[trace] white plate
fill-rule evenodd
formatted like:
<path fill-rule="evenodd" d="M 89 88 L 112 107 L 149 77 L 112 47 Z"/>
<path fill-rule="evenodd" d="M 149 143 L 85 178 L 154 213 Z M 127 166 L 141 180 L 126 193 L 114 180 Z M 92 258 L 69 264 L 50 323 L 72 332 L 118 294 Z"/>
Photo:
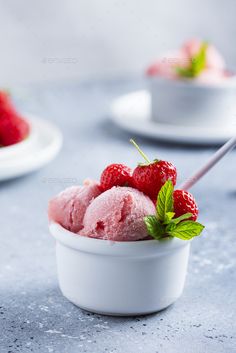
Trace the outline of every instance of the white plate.
<path fill-rule="evenodd" d="M 232 128 L 228 128 L 224 126 L 220 127 L 191 127 L 162 124 L 155 122 L 151 120 L 151 103 L 149 91 L 143 90 L 124 95 L 114 100 L 111 106 L 111 118 L 115 123 L 126 131 L 147 137 L 153 138 L 157 140 L 170 142 L 181 143 L 205 145 L 222 144 L 236 134 L 236 125 Z"/>
<path fill-rule="evenodd" d="M 25 174 L 35 171 L 51 161 L 58 153 L 62 145 L 62 135 L 58 128 L 48 121 L 27 115 L 27 119 L 31 126 L 31 132 L 29 137 L 24 141 L 12 146 L 0 148 L 0 181 L 6 180 L 24 175 Z"/>

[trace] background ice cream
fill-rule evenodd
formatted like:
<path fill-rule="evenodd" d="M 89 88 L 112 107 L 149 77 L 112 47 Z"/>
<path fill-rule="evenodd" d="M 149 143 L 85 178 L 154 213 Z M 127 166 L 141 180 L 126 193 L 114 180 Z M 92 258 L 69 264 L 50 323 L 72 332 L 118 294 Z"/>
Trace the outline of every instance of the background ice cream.
<path fill-rule="evenodd" d="M 50 200 L 48 212 L 49 220 L 53 220 L 61 225 L 65 228 L 71 231 L 76 233 L 82 229 L 82 224 L 85 212 L 88 206 L 93 199 L 98 196 L 101 192 L 98 185 L 95 181 L 86 180 L 83 186 L 73 186 L 66 189 L 60 193 L 54 198 Z"/>
<path fill-rule="evenodd" d="M 213 45 L 209 44 L 207 45 L 206 58 L 206 69 L 224 70 L 225 68 L 225 62 L 223 57 Z M 198 39 L 191 39 L 184 44 L 180 50 L 180 54 L 189 61 L 198 53 L 201 48 L 202 44 L 202 41 Z"/>
<path fill-rule="evenodd" d="M 177 51 L 170 52 L 163 56 L 149 67 L 147 70 L 147 74 L 150 76 L 157 76 L 170 79 L 178 79 L 183 78 L 178 73 L 176 69 L 177 67 L 186 68 L 200 51 L 202 46 L 204 43 L 198 39 L 192 39 L 188 41 Z M 223 80 L 227 79 L 230 75 L 226 72 L 225 62 L 223 57 L 212 44 L 207 44 L 204 67 L 194 79 L 203 83 L 216 83 Z"/>

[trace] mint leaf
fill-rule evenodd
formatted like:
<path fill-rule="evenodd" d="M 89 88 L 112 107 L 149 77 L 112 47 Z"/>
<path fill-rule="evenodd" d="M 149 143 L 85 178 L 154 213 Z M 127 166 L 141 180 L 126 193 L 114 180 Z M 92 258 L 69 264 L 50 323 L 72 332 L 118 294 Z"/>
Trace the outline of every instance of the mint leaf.
<path fill-rule="evenodd" d="M 176 224 L 177 224 L 184 220 L 188 219 L 192 217 L 192 213 L 186 213 L 176 218 L 172 219 L 172 222 Z"/>
<path fill-rule="evenodd" d="M 188 66 L 186 67 L 178 67 L 180 66 L 175 67 L 176 72 L 180 77 L 187 78 L 194 78 L 198 76 L 205 69 L 206 65 L 206 57 L 207 53 L 208 43 L 205 42 L 204 41 L 199 50 L 199 52 L 192 57 L 190 62 Z"/>
<path fill-rule="evenodd" d="M 152 215 L 144 217 L 144 221 L 147 229 L 148 234 L 154 238 L 156 239 L 160 239 L 163 235 L 165 233 L 165 229 L 158 220 L 156 216 L 155 215 Z"/>
<path fill-rule="evenodd" d="M 168 212 L 165 214 L 165 218 L 163 224 L 169 224 L 173 218 L 175 214 L 174 212 Z"/>
<path fill-rule="evenodd" d="M 186 78 L 193 78 L 193 76 L 192 72 L 191 67 L 185 67 L 187 68 L 181 67 L 176 67 L 175 69 L 177 74 L 181 77 Z"/>
<path fill-rule="evenodd" d="M 151 215 L 144 217 L 144 222 L 147 229 L 147 233 L 155 239 L 159 240 L 166 237 L 176 237 L 183 240 L 189 240 L 196 236 L 199 236 L 205 226 L 197 222 L 190 220 L 192 213 L 186 213 L 178 217 L 174 218 L 175 214 L 174 209 L 173 193 L 174 189 L 173 184 L 169 179 L 162 187 L 159 192 L 157 200 L 156 209 L 156 215 Z"/>
<path fill-rule="evenodd" d="M 166 214 L 170 212 L 173 212 L 173 192 L 174 188 L 172 183 L 169 179 L 162 187 L 159 192 L 157 200 L 157 204 L 156 208 L 157 212 L 157 218 L 162 222 L 166 221 L 165 220 Z"/>
<path fill-rule="evenodd" d="M 206 54 L 208 46 L 208 44 L 207 43 L 203 43 L 198 53 L 194 56 L 193 57 L 191 62 L 192 66 L 192 71 L 193 77 L 197 77 L 202 71 L 205 67 L 206 65 Z"/>
<path fill-rule="evenodd" d="M 176 229 L 176 224 L 172 222 L 168 224 L 165 229 L 166 233 L 170 234 L 170 233 Z"/>
<path fill-rule="evenodd" d="M 200 223 L 189 220 L 190 221 L 183 221 L 176 225 L 175 229 L 170 229 L 167 233 L 172 236 L 184 240 L 189 240 L 196 236 L 199 236 L 202 231 L 204 228 L 205 227 L 201 224 Z"/>

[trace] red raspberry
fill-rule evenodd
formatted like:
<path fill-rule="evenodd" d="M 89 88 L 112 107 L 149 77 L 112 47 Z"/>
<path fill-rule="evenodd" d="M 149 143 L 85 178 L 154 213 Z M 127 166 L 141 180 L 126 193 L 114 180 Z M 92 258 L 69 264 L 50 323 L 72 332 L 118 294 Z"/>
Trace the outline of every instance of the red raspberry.
<path fill-rule="evenodd" d="M 17 113 L 13 104 L 11 100 L 11 98 L 8 92 L 2 91 L 0 91 L 0 122 L 3 118 L 7 118 L 12 116 L 13 115 L 17 115 Z"/>
<path fill-rule="evenodd" d="M 152 163 L 145 165 L 140 165 L 136 167 L 133 173 L 133 182 L 135 187 L 149 196 L 152 200 L 156 200 L 159 192 L 161 188 L 167 180 L 171 180 L 174 186 L 176 183 L 176 179 L 177 175 L 176 168 L 170 163 L 166 161 L 160 161 L 155 161 Z"/>
<path fill-rule="evenodd" d="M 103 191 L 105 191 L 113 187 L 114 186 L 132 186 L 132 178 L 131 173 L 132 175 L 132 170 L 128 167 L 122 164 L 112 164 L 108 166 L 107 166 L 103 172 L 102 172 L 100 180 L 100 186 Z"/>
<path fill-rule="evenodd" d="M 186 213 L 192 213 L 192 217 L 190 219 L 194 221 L 196 221 L 198 216 L 198 207 L 194 198 L 193 195 L 186 191 L 182 190 L 175 190 L 173 194 L 174 202 L 174 207 L 175 217 L 178 217 Z"/>
<path fill-rule="evenodd" d="M 4 146 L 7 146 L 15 144 L 21 141 L 27 137 L 29 133 L 29 124 L 23 119 L 18 116 L 12 115 L 7 118 L 0 119 L 0 144 Z"/>
<path fill-rule="evenodd" d="M 10 95 L 9 96 L 8 92 L 4 91 L 0 91 L 0 111 L 2 107 L 4 107 L 11 106 Z"/>
<path fill-rule="evenodd" d="M 29 133 L 29 124 L 23 119 L 19 116 L 12 104 L 9 94 L 3 91 L 0 91 L 0 145 L 7 146 L 12 145 L 21 141 L 27 137 Z"/>

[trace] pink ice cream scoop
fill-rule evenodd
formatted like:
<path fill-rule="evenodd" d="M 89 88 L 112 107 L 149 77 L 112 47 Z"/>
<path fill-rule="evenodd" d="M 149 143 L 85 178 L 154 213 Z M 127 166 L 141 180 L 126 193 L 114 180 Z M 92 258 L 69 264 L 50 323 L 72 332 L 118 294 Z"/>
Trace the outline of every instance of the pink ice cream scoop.
<path fill-rule="evenodd" d="M 66 189 L 60 193 L 49 202 L 48 215 L 50 221 L 53 221 L 58 223 L 68 230 L 77 233 L 83 228 L 82 224 L 85 212 L 91 201 L 98 196 L 101 192 L 97 182 L 89 180 L 86 180 L 83 186 L 73 186 Z"/>
<path fill-rule="evenodd" d="M 116 241 L 134 241 L 146 238 L 148 236 L 144 222 L 144 216 L 155 214 L 155 207 L 151 199 L 139 191 L 130 187 L 113 187 L 100 195 L 89 205 L 85 213 L 83 222 L 84 228 L 78 233 L 85 236 Z"/>

